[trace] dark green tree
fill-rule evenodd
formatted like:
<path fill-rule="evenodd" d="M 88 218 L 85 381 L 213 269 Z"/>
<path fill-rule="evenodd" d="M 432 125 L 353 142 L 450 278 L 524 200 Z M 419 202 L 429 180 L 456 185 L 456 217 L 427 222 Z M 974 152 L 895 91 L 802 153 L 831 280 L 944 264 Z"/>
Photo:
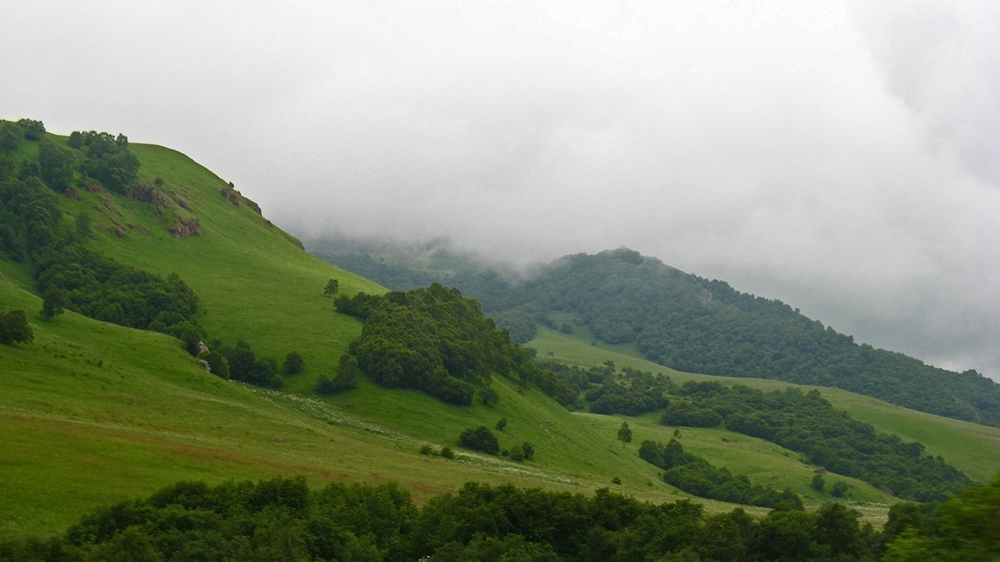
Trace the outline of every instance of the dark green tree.
<path fill-rule="evenodd" d="M 811 482 L 811 487 L 817 491 L 822 492 L 825 486 L 825 482 L 821 474 L 815 474 Z"/>
<path fill-rule="evenodd" d="M 72 177 L 72 162 L 67 152 L 54 143 L 49 141 L 40 142 L 39 148 L 38 161 L 41 168 L 41 178 L 48 187 L 60 193 L 67 188 Z"/>
<path fill-rule="evenodd" d="M 496 436 L 485 426 L 479 426 L 475 428 L 468 428 L 461 433 L 459 440 L 461 445 L 466 448 L 483 452 L 492 455 L 496 455 L 500 450 L 499 442 Z"/>
<path fill-rule="evenodd" d="M 842 481 L 837 481 L 833 486 L 831 490 L 832 495 L 839 498 L 844 496 L 848 492 L 849 486 L 846 482 Z"/>
<path fill-rule="evenodd" d="M 304 369 L 305 364 L 303 358 L 298 352 L 292 351 L 287 354 L 282 365 L 282 372 L 286 375 L 292 375 L 301 373 Z"/>
<path fill-rule="evenodd" d="M 17 125 L 24 131 L 24 139 L 31 141 L 39 141 L 43 139 L 46 132 L 45 126 L 42 121 L 34 120 L 25 118 L 17 121 Z"/>
<path fill-rule="evenodd" d="M 29 342 L 33 340 L 33 332 L 27 320 L 27 316 L 24 310 L 12 310 L 6 312 L 0 313 L 0 344 L 9 344 L 13 342 Z"/>
<path fill-rule="evenodd" d="M 623 444 L 623 450 L 626 445 L 632 441 L 632 431 L 629 427 L 627 421 L 624 421 L 621 427 L 618 431 L 617 437 Z"/>
<path fill-rule="evenodd" d="M 339 281 L 335 279 L 330 279 L 325 287 L 324 292 L 324 296 L 332 296 L 336 294 L 339 290 Z"/>
<path fill-rule="evenodd" d="M 43 306 L 40 314 L 47 320 L 51 320 L 54 317 L 63 313 L 66 302 L 65 296 L 61 290 L 54 286 L 50 285 L 43 293 Z"/>

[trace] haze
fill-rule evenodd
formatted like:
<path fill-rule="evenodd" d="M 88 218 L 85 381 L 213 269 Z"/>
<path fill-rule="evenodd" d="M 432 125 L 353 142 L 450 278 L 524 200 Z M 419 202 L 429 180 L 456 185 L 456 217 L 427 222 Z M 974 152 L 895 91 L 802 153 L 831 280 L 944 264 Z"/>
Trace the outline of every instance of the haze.
<path fill-rule="evenodd" d="M 521 265 L 575 253 L 627 246 L 686 271 L 727 281 L 740 290 L 782 300 L 859 341 L 910 354 L 939 366 L 1000 377 L 1000 64 L 1000 4 L 988 2 L 696 2 L 681 2 L 126 2 L 122 1 L 22 2 L 4 6 L 0 48 L 0 117 L 42 119 L 50 131 L 105 130 L 184 151 L 260 203 L 269 219 L 306 240 L 345 235 L 418 241 L 443 237 L 461 249 Z"/>

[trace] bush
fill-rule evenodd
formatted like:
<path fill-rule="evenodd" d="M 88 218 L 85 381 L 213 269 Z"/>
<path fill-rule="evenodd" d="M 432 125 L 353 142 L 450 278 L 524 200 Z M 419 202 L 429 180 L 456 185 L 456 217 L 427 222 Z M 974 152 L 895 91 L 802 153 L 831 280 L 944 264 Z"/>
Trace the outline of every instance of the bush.
<path fill-rule="evenodd" d="M 228 361 L 226 359 L 222 354 L 216 351 L 210 351 L 201 355 L 200 358 L 208 363 L 211 373 L 226 380 L 230 380 L 230 373 Z"/>
<path fill-rule="evenodd" d="M 282 372 L 287 375 L 292 375 L 301 373 L 304 368 L 304 360 L 298 352 L 292 351 L 286 355 L 282 367 Z"/>
<path fill-rule="evenodd" d="M 811 482 L 811 487 L 817 491 L 822 492 L 825 486 L 825 482 L 821 474 L 815 474 Z"/>
<path fill-rule="evenodd" d="M 419 453 L 423 455 L 432 455 L 435 453 L 434 452 L 433 448 L 429 445 L 424 445 L 420 448 Z"/>
<path fill-rule="evenodd" d="M 446 446 L 441 449 L 440 454 L 441 457 L 449 459 L 454 459 L 455 455 L 452 449 Z"/>
<path fill-rule="evenodd" d="M 843 481 L 839 481 L 833 485 L 831 492 L 834 496 L 839 498 L 844 496 L 848 490 L 849 487 L 847 483 Z"/>
<path fill-rule="evenodd" d="M 480 426 L 475 428 L 468 428 L 461 433 L 459 441 L 462 446 L 466 448 L 483 452 L 492 455 L 496 455 L 500 450 L 498 439 L 486 426 Z"/>
<path fill-rule="evenodd" d="M 503 431 L 507 424 L 507 418 L 504 417 L 497 421 L 496 425 L 496 429 L 500 431 Z"/>
<path fill-rule="evenodd" d="M 28 323 L 26 314 L 24 310 L 13 310 L 4 313 L 0 313 L 0 344 L 9 344 L 13 342 L 29 342 L 33 340 L 33 331 Z"/>

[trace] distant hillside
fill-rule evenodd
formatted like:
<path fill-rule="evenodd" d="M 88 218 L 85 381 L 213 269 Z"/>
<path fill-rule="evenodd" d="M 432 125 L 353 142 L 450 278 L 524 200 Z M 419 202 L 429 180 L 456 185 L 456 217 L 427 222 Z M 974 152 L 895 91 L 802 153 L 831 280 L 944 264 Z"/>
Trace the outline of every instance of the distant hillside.
<path fill-rule="evenodd" d="M 955 373 L 931 366 L 904 355 L 857 344 L 849 337 L 804 316 L 782 302 L 739 292 L 723 281 L 709 280 L 676 270 L 653 258 L 625 249 L 568 256 L 550 264 L 533 277 L 522 282 L 510 281 L 496 270 L 466 270 L 438 279 L 481 301 L 487 311 L 519 341 L 529 341 L 540 324 L 572 331 L 573 325 L 554 326 L 554 312 L 569 313 L 599 341 L 611 344 L 632 344 L 646 358 L 677 370 L 724 376 L 774 379 L 803 384 L 841 388 L 921 411 L 992 426 L 1000 426 L 1000 386 L 974 371 Z M 366 256 L 335 256 L 319 253 L 321 257 L 393 288 L 398 284 L 425 280 L 435 274 L 427 267 L 415 272 L 403 261 L 396 264 Z"/>

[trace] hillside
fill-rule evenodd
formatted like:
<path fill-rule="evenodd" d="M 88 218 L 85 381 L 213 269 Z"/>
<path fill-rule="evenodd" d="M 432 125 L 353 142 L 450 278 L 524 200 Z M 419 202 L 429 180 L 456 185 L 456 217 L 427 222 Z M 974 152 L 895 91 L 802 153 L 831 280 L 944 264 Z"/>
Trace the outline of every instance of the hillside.
<path fill-rule="evenodd" d="M 25 310 L 34 341 L 0 346 L 0 502 L 0 535 L 58 531 L 95 506 L 145 494 L 183 478 L 209 481 L 305 474 L 312 486 L 331 481 L 379 483 L 394 480 L 421 501 L 471 480 L 588 493 L 605 486 L 640 499 L 662 502 L 690 496 L 661 482 L 660 471 L 635 454 L 642 440 L 668 441 L 674 431 L 658 424 L 654 414 L 626 418 L 633 427 L 633 443 L 625 445 L 615 439 L 624 417 L 570 412 L 532 386 L 493 376 L 496 404 L 451 405 L 414 389 L 382 387 L 362 376 L 354 389 L 323 398 L 312 393 L 318 377 L 336 374 L 339 359 L 362 333 L 363 320 L 337 312 L 323 289 L 335 278 L 341 295 L 384 294 L 381 286 L 312 257 L 229 184 L 177 151 L 155 146 L 123 143 L 136 158 L 134 189 L 114 190 L 91 184 L 82 174 L 94 153 L 73 148 L 70 139 L 46 133 L 41 141 L 27 141 L 0 157 L 4 225 L 19 224 L 8 201 L 28 201 L 42 212 L 23 228 L 0 232 L 0 310 Z M 197 296 L 197 308 L 185 321 L 226 346 L 244 339 L 260 355 L 280 360 L 292 350 L 303 356 L 303 372 L 281 377 L 281 391 L 227 381 L 206 371 L 175 336 L 90 319 L 70 310 L 47 318 L 32 267 L 43 259 L 30 254 L 35 242 L 82 249 L 118 264 L 112 278 L 164 281 L 173 288 L 182 283 Z M 1000 457 L 996 430 L 918 414 L 842 392 L 832 392 L 877 428 L 924 441 L 930 453 L 940 454 L 977 480 L 984 480 Z M 682 430 L 685 448 L 758 484 L 791 489 L 811 508 L 832 498 L 809 489 L 815 468 L 792 451 L 718 427 Z M 584 324 L 572 337 L 542 329 L 531 346 L 564 362 L 595 366 L 607 360 L 669 375 L 678 383 L 695 377 L 592 345 Z M 522 462 L 460 449 L 458 435 L 471 426 L 494 428 L 501 418 L 508 423 L 497 435 L 504 450 L 530 441 L 535 458 Z M 861 480 L 840 477 L 849 487 L 848 499 L 874 521 L 883 521 L 894 499 Z M 31 169 L 45 141 L 57 147 L 69 163 L 63 191 L 54 190 L 44 168 Z M 704 500 L 710 513 L 732 510 L 733 505 Z M 453 461 L 434 453 L 445 446 L 458 451 Z M 582 318 L 565 313 L 552 319 L 572 325 Z M 750 384 L 784 388 L 784 383 L 745 379 Z M 53 274 L 61 284 L 78 276 Z M 635 352 L 633 344 L 607 346 Z M 87 296 L 66 283 L 67 293 Z"/>
<path fill-rule="evenodd" d="M 397 289 L 418 281 L 437 280 L 456 287 L 483 302 L 485 310 L 522 342 L 530 339 L 541 325 L 568 331 L 584 327 L 596 342 L 632 347 L 648 360 L 679 370 L 722 376 L 772 379 L 847 390 L 920 411 L 1000 427 L 1000 385 L 974 371 L 956 373 L 937 368 L 901 354 L 854 343 L 852 336 L 841 334 L 779 301 L 739 292 L 723 281 L 705 279 L 672 268 L 655 259 L 626 249 L 568 256 L 545 266 L 526 278 L 513 278 L 488 266 L 456 268 L 452 259 L 424 258 L 420 259 L 331 253 L 319 247 L 316 255 Z M 560 313 L 571 315 L 576 324 L 555 324 Z"/>
<path fill-rule="evenodd" d="M 198 312 L 192 317 L 210 337 L 231 344 L 244 339 L 260 354 L 279 359 L 296 350 L 306 362 L 303 373 L 282 378 L 287 395 L 225 381 L 205 371 L 174 337 L 92 320 L 69 311 L 45 320 L 29 257 L 0 259 L 0 310 L 25 310 L 35 341 L 0 346 L 0 444 L 5 452 L 0 482 L 1 534 L 58 530 L 95 505 L 147 493 L 179 479 L 257 478 L 275 474 L 306 474 L 310 479 L 361 482 L 396 481 L 420 498 L 457 488 L 470 480 L 585 491 L 607 486 L 614 477 L 622 479 L 622 490 L 642 498 L 664 500 L 685 496 L 665 486 L 654 486 L 656 469 L 616 447 L 613 435 L 600 435 L 537 391 L 520 392 L 503 382 L 493 385 L 500 398 L 497 406 L 452 407 L 412 390 L 387 390 L 362 380 L 354 390 L 321 400 L 310 392 L 320 374 L 333 374 L 339 357 L 361 332 L 361 321 L 336 312 L 322 288 L 336 278 L 342 294 L 383 293 L 382 287 L 311 257 L 221 179 L 178 152 L 161 147 L 129 144 L 139 163 L 136 177 L 157 187 L 167 200 L 156 204 L 94 186 L 88 188 L 77 170 L 70 174 L 68 187 L 58 194 L 31 174 L 3 183 L 8 190 L 33 181 L 35 200 L 54 207 L 51 237 L 80 235 L 80 216 L 90 216 L 88 234 L 78 237 L 80 247 L 162 278 L 175 274 L 198 296 Z M 501 416 L 511 421 L 500 437 L 504 447 L 530 440 L 538 450 L 533 461 L 523 464 L 460 450 L 457 440 L 463 429 L 479 425 L 493 426 Z M 37 156 L 41 144 L 27 140 L 6 157 L 13 173 Z M 71 149 L 68 138 L 45 134 L 44 138 L 81 164 L 84 155 Z M 437 451 L 446 446 L 459 450 L 456 460 L 419 454 L 425 444 Z M 22 230 L 8 240 L 15 247 Z M 179 224 L 198 231 L 177 231 Z"/>

